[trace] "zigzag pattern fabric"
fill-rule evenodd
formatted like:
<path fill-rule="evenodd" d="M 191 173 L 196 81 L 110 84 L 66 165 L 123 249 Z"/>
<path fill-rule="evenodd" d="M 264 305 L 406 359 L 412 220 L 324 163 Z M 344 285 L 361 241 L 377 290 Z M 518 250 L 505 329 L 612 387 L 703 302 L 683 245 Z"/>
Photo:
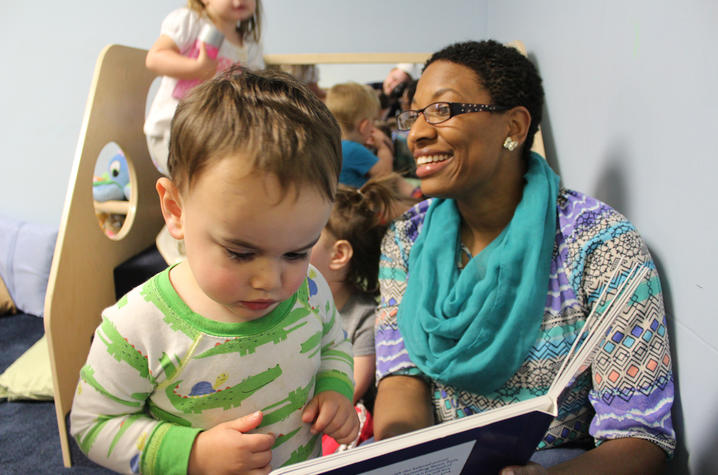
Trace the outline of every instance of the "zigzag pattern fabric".
<path fill-rule="evenodd" d="M 578 192 L 561 188 L 557 202 L 557 226 L 548 293 L 541 326 L 535 342 L 518 371 L 498 390 L 485 394 L 475 394 L 438 381 L 431 381 L 437 423 L 459 418 L 534 397 L 546 392 L 590 311 L 597 302 L 613 263 L 622 256 L 628 267 L 643 263 L 651 269 L 631 298 L 607 337 L 593 356 L 590 367 L 576 378 L 562 394 L 558 414 L 537 449 L 542 449 L 594 440 L 597 445 L 605 440 L 628 437 L 648 439 L 672 455 L 676 443 L 671 418 L 671 410 L 674 394 L 673 378 L 662 292 L 657 272 L 647 247 L 635 228 L 626 218 L 606 204 Z M 376 329 L 377 381 L 391 374 L 404 374 L 424 377 L 410 359 L 397 325 L 397 311 L 410 274 L 408 255 L 421 229 L 429 201 L 416 205 L 392 225 L 384 240 L 380 272 L 381 301 L 377 311 Z"/>

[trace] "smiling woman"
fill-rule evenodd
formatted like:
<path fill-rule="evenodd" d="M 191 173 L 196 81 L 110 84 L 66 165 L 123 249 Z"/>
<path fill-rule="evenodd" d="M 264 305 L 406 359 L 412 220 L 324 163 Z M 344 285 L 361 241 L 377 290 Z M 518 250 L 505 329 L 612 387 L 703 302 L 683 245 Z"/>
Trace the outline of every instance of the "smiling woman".
<path fill-rule="evenodd" d="M 392 224 L 382 244 L 381 294 L 376 331 L 378 394 L 375 406 L 375 435 L 379 439 L 509 404 L 544 393 L 595 302 L 605 275 L 623 257 L 623 266 L 645 266 L 650 270 L 611 334 L 612 345 L 604 345 L 588 371 L 583 372 L 565 392 L 556 416 L 533 458 L 548 465 L 566 461 L 560 468 L 579 473 L 600 464 L 612 473 L 656 472 L 675 447 L 675 435 L 669 418 L 674 389 L 667 334 L 654 331 L 666 321 L 658 275 L 644 243 L 632 224 L 609 206 L 583 194 L 560 187 L 559 178 L 541 156 L 530 151 L 541 119 L 543 92 L 540 75 L 530 61 L 514 49 L 492 41 L 458 43 L 433 54 L 418 83 L 411 107 L 399 121 L 409 129 L 408 145 L 415 158 L 423 194 L 433 198 L 416 206 Z M 626 340 L 622 351 L 613 351 L 632 332 L 647 335 L 648 341 Z M 533 466 L 533 474 L 546 470 L 542 466 Z M 615 394 L 632 395 L 622 400 Z"/>

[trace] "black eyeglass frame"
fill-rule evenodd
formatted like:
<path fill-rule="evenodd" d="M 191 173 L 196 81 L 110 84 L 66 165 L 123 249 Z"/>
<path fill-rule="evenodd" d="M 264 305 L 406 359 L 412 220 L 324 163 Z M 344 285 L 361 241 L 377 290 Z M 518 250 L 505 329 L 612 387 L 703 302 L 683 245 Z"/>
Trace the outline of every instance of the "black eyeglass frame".
<path fill-rule="evenodd" d="M 401 131 L 406 131 L 410 130 L 414 123 L 418 118 L 419 114 L 423 114 L 426 122 L 432 125 L 436 125 L 444 122 L 458 115 L 473 112 L 501 112 L 510 108 L 493 104 L 478 104 L 468 103 L 446 102 L 434 102 L 419 110 L 410 110 L 404 111 L 397 115 L 397 128 Z M 449 116 L 439 120 L 430 120 L 425 111 L 431 107 L 435 107 L 441 104 L 446 104 L 449 108 Z M 406 120 L 412 120 L 408 127 L 401 124 Z"/>

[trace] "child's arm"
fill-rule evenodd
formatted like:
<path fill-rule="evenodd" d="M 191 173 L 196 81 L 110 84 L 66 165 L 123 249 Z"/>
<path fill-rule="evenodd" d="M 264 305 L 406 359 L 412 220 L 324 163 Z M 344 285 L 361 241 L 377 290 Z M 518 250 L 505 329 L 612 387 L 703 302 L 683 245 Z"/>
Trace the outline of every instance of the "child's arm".
<path fill-rule="evenodd" d="M 339 314 L 335 307 L 329 286 L 320 273 L 310 272 L 317 288 L 316 294 L 310 298 L 310 303 L 318 312 L 322 320 L 321 357 L 319 370 L 316 377 L 315 394 L 303 411 L 302 420 L 306 423 L 313 422 L 311 429 L 314 433 L 324 432 L 340 443 L 349 443 L 357 437 L 359 422 L 352 401 L 354 391 L 352 347 L 343 329 Z"/>
<path fill-rule="evenodd" d="M 82 369 L 71 412 L 71 432 L 83 452 L 94 462 L 118 472 L 141 471 L 144 466 L 186 469 L 191 447 L 199 429 L 153 419 L 147 412 L 149 398 L 157 384 L 149 368 L 144 352 L 131 345 L 121 327 L 105 315 L 102 323 L 97 329 L 85 364 Z"/>
<path fill-rule="evenodd" d="M 217 60 L 207 55 L 204 43 L 200 43 L 200 48 L 198 58 L 187 57 L 182 55 L 176 43 L 169 36 L 162 34 L 156 41 L 149 51 L 146 57 L 146 67 L 159 75 L 168 76 L 180 79 L 199 79 L 204 80 L 212 77 L 217 72 Z"/>
<path fill-rule="evenodd" d="M 371 137 L 366 145 L 374 147 L 376 150 L 376 155 L 379 159 L 376 164 L 374 164 L 367 174 L 372 177 L 382 176 L 391 173 L 393 170 L 393 145 L 388 137 L 379 128 L 374 128 Z"/>
<path fill-rule="evenodd" d="M 351 400 L 343 394 L 333 391 L 324 391 L 317 394 L 304 409 L 301 420 L 306 423 L 312 423 L 311 433 L 324 433 L 331 437 L 341 444 L 348 444 L 356 439 L 359 428 L 359 420 Z"/>
<path fill-rule="evenodd" d="M 373 381 L 375 370 L 375 354 L 362 356 L 354 356 L 354 371 L 355 387 L 353 401 L 354 405 L 366 393 Z"/>

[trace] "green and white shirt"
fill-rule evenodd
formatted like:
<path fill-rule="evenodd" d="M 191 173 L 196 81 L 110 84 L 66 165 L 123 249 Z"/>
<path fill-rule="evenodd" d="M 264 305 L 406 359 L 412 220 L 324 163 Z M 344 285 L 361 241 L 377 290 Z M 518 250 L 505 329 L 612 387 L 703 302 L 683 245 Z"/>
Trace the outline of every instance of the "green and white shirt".
<path fill-rule="evenodd" d="M 310 433 L 310 425 L 300 421 L 303 408 L 319 391 L 334 390 L 352 398 L 353 390 L 351 346 L 344 333 L 327 284 L 315 268 L 310 267 L 306 281 L 295 294 L 265 317 L 251 322 L 227 323 L 210 320 L 195 313 L 183 302 L 170 283 L 168 269 L 158 274 L 120 299 L 116 304 L 104 311 L 78 384 L 71 415 L 71 431 L 81 448 L 92 460 L 115 471 L 127 473 L 185 473 L 194 439 L 201 430 L 261 410 L 264 415 L 261 426 L 252 432 L 272 432 L 278 436 L 272 451 L 272 467 L 279 467 L 320 455 L 321 437 Z"/>

